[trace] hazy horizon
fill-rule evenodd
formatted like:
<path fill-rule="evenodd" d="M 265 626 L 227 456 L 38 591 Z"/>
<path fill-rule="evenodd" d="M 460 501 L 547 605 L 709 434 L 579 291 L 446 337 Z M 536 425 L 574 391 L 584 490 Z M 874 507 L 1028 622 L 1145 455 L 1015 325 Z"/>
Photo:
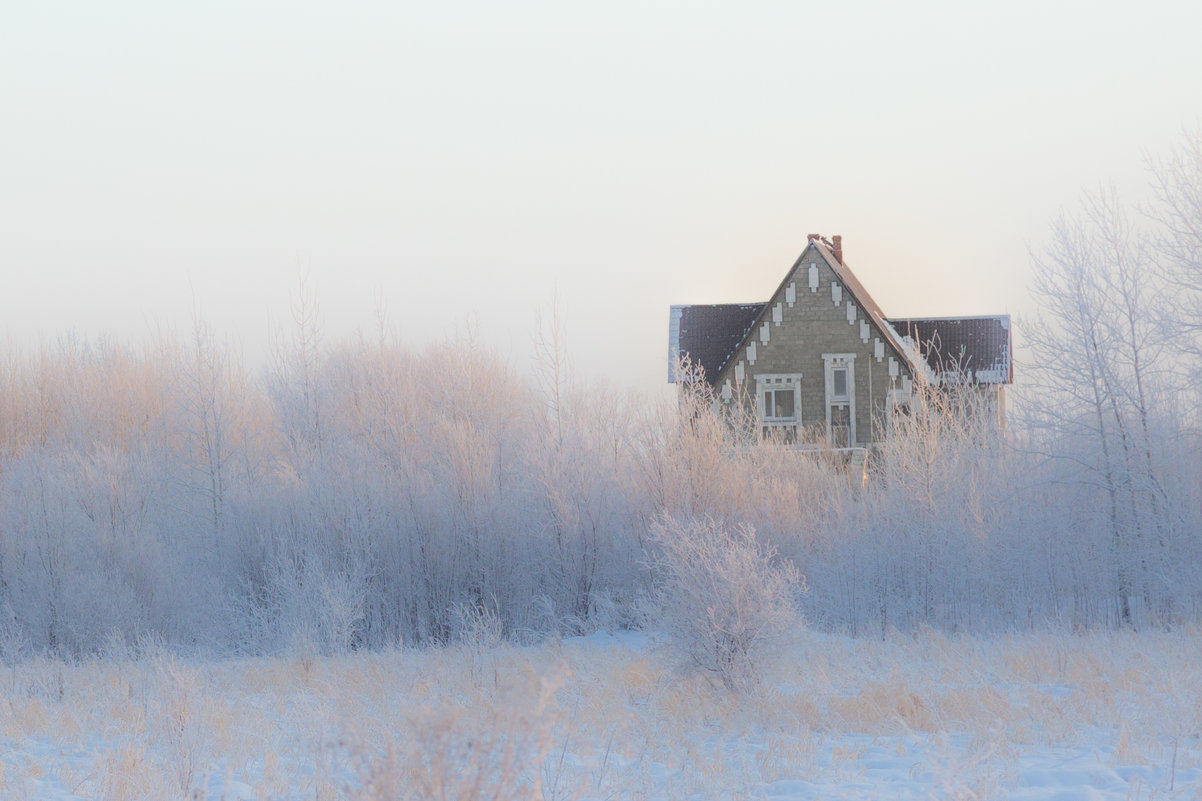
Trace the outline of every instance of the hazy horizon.
<path fill-rule="evenodd" d="M 121 1 L 101 9 L 81 4 L 11 8 L 0 31 L 0 111 L 6 146 L 0 153 L 0 339 L 22 344 L 76 333 L 138 341 L 162 326 L 188 331 L 193 310 L 255 360 L 266 351 L 273 327 L 286 326 L 299 272 L 308 274 L 331 340 L 377 330 L 377 307 L 384 307 L 397 334 L 417 346 L 444 339 L 475 318 L 481 336 L 519 367 L 528 361 L 537 318 L 558 298 L 577 376 L 645 390 L 663 386 L 669 304 L 765 300 L 805 244 L 806 233 L 843 234 L 847 261 L 889 316 L 1030 314 L 1028 246 L 1038 247 L 1054 214 L 1074 207 L 1083 190 L 1109 182 L 1134 201 L 1144 192 L 1144 153 L 1162 153 L 1202 112 L 1202 51 L 1194 41 L 1202 16 L 1197 4 L 1017 4 L 988 9 L 949 3 L 821 7 L 771 2 L 733 9 L 673 4 L 413 6 L 369 3 L 335 9 L 318 4 L 225 4 L 185 10 Z"/>

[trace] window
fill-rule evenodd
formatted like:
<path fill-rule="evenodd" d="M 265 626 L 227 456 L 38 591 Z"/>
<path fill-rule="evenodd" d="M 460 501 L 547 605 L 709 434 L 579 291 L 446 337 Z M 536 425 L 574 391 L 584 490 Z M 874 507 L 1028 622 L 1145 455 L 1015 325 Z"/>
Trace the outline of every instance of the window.
<path fill-rule="evenodd" d="M 830 417 L 828 438 L 831 448 L 847 448 L 852 447 L 854 440 L 852 433 L 852 428 L 850 412 L 846 404 L 830 407 Z"/>
<path fill-rule="evenodd" d="M 787 441 L 794 441 L 801 413 L 800 390 L 801 374 L 760 374 L 755 376 L 757 392 L 757 410 L 763 436 L 780 435 Z"/>
<path fill-rule="evenodd" d="M 854 447 L 857 443 L 856 422 L 854 367 L 855 353 L 824 353 L 825 389 L 825 416 L 827 440 L 830 446 L 836 448 Z"/>
<path fill-rule="evenodd" d="M 848 392 L 847 367 L 837 367 L 832 369 L 832 400 L 837 402 L 841 401 L 846 402 L 848 399 Z"/>
<path fill-rule="evenodd" d="M 765 407 L 764 420 L 769 421 L 795 421 L 795 389 L 772 389 L 765 392 Z"/>

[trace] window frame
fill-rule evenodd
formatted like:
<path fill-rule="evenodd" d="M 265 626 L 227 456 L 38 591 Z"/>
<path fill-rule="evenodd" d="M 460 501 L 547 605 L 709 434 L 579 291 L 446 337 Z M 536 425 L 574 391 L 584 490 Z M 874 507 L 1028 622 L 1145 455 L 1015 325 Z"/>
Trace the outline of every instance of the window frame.
<path fill-rule="evenodd" d="M 753 376 L 756 387 L 756 413 L 762 435 L 771 430 L 778 429 L 795 431 L 800 427 L 802 415 L 801 381 L 803 377 L 801 373 L 789 373 L 787 374 L 757 374 Z M 773 397 L 772 402 L 775 412 L 777 392 L 792 391 L 793 399 L 793 413 L 792 417 L 766 416 L 767 396 L 771 393 Z"/>
<path fill-rule="evenodd" d="M 857 447 L 856 420 L 855 353 L 823 353 L 824 375 L 826 436 L 828 443 L 833 443 L 832 434 L 832 410 L 846 407 L 848 414 L 848 439 L 846 447 Z M 845 393 L 835 394 L 835 371 L 845 371 Z"/>
<path fill-rule="evenodd" d="M 849 368 L 845 365 L 836 365 L 831 367 L 832 384 L 831 391 L 831 400 L 835 403 L 848 403 L 850 394 L 849 389 Z M 840 374 L 842 377 L 843 388 L 841 393 L 838 388 Z"/>

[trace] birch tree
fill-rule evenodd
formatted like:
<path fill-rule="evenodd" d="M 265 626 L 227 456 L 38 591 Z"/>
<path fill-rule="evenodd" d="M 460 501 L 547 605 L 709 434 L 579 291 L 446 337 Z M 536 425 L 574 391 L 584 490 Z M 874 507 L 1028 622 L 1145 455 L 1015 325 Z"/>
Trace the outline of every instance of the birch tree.
<path fill-rule="evenodd" d="M 1158 297 L 1153 279 L 1158 269 L 1153 250 L 1135 229 L 1112 190 L 1088 194 L 1077 217 L 1063 216 L 1053 223 L 1048 247 L 1033 253 L 1036 295 L 1043 310 L 1026 332 L 1034 355 L 1032 403 L 1034 424 L 1043 432 L 1044 454 L 1061 465 L 1066 479 L 1086 483 L 1097 489 L 1102 510 L 1099 523 L 1107 530 L 1119 621 L 1133 623 L 1132 601 L 1138 596 L 1145 605 L 1166 598 L 1157 564 L 1166 556 L 1168 518 L 1160 467 L 1155 456 L 1156 401 L 1163 376 L 1163 333 L 1155 324 Z"/>
<path fill-rule="evenodd" d="M 1157 251 L 1163 255 L 1160 275 L 1173 297 L 1165 306 L 1162 317 L 1173 334 L 1170 343 L 1176 351 L 1184 356 L 1189 370 L 1189 380 L 1182 383 L 1180 388 L 1191 395 L 1190 423 L 1195 435 L 1202 429 L 1202 405 L 1198 387 L 1202 378 L 1202 126 L 1184 131 L 1180 140 L 1165 157 L 1149 160 L 1155 201 L 1147 213 L 1158 225 L 1154 240 Z"/>

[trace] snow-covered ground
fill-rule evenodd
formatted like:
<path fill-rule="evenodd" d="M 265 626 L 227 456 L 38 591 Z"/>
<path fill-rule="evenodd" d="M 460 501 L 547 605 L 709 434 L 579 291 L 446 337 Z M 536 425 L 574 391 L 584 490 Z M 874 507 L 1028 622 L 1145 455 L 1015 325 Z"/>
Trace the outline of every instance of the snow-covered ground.
<path fill-rule="evenodd" d="M 805 634 L 757 690 L 735 697 L 676 669 L 652 637 L 599 635 L 529 648 L 467 647 L 318 658 L 189 663 L 162 653 L 73 665 L 30 661 L 0 674 L 0 797 L 7 799 L 332 799 L 336 798 L 765 799 L 874 798 L 1137 799 L 1202 797 L 1202 632 L 1014 636 L 985 639 L 897 635 L 884 642 Z"/>

